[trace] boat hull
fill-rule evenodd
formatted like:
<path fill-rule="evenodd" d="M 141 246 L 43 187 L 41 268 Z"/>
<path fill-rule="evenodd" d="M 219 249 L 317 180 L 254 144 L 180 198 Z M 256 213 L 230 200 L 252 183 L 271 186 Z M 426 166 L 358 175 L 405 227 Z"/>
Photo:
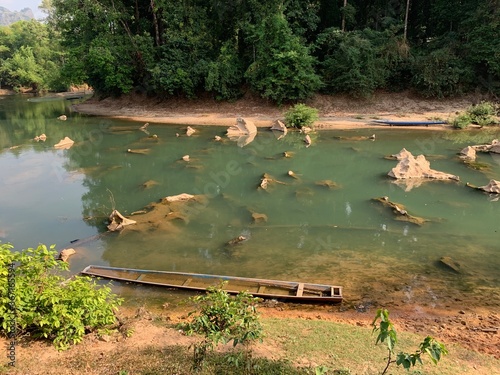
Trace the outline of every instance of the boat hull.
<path fill-rule="evenodd" d="M 320 303 L 338 303 L 342 301 L 342 287 L 329 285 L 297 282 L 216 275 L 133 269 L 90 265 L 83 270 L 81 274 L 126 282 L 197 291 L 205 291 L 210 287 L 216 287 L 225 282 L 223 289 L 230 294 L 236 294 L 243 291 L 247 291 L 255 297 L 285 300 L 297 302 Z"/>

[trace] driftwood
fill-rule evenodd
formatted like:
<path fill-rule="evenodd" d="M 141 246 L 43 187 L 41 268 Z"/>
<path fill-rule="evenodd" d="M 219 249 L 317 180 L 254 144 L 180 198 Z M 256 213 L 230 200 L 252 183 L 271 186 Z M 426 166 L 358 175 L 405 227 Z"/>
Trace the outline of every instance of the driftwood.
<path fill-rule="evenodd" d="M 384 196 L 385 197 L 375 198 L 372 200 L 382 203 L 383 206 L 391 208 L 396 216 L 396 220 L 409 222 L 420 226 L 429 221 L 423 218 L 417 217 L 409 214 L 405 207 L 403 205 L 390 201 L 388 197 Z"/>

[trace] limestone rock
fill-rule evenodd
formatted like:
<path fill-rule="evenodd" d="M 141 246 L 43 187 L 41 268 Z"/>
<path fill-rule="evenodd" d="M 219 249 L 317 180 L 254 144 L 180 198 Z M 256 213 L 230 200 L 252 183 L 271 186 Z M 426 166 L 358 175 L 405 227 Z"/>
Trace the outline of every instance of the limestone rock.
<path fill-rule="evenodd" d="M 136 223 L 136 221 L 127 218 L 122 215 L 119 211 L 115 210 L 113 210 L 109 217 L 110 224 L 107 227 L 109 231 L 118 231 L 122 230 L 125 226 L 131 225 Z"/>
<path fill-rule="evenodd" d="M 189 194 L 185 193 L 183 193 L 178 195 L 172 196 L 168 196 L 164 198 L 165 201 L 171 203 L 173 202 L 186 201 L 191 199 L 194 198 L 194 195 Z"/>
<path fill-rule="evenodd" d="M 500 181 L 499 181 L 493 179 L 488 183 L 490 184 L 480 187 L 480 189 L 486 192 L 491 193 L 500 194 Z"/>
<path fill-rule="evenodd" d="M 399 154 L 393 155 L 398 158 L 399 162 L 388 174 L 391 177 L 398 179 L 428 179 L 451 180 L 458 181 L 460 177 L 446 173 L 434 170 L 430 168 L 430 163 L 425 159 L 424 155 L 419 155 L 415 157 L 409 152 L 403 149 Z"/>
<path fill-rule="evenodd" d="M 269 220 L 268 219 L 267 215 L 260 213 L 253 212 L 252 215 L 253 223 L 257 224 L 260 223 L 265 223 Z"/>
<path fill-rule="evenodd" d="M 41 134 L 41 135 L 35 137 L 34 140 L 38 142 L 41 141 L 45 142 L 47 137 L 46 136 L 45 134 Z"/>
<path fill-rule="evenodd" d="M 67 119 L 67 116 L 66 115 L 62 115 L 56 118 L 59 120 L 64 121 L 68 120 Z"/>
<path fill-rule="evenodd" d="M 282 133 L 287 134 L 288 130 L 284 123 L 282 121 L 278 120 L 276 120 L 273 124 L 270 130 L 274 130 L 284 132 Z"/>
<path fill-rule="evenodd" d="M 494 139 L 490 144 L 477 145 L 471 146 L 469 146 L 473 148 L 478 152 L 487 152 L 485 153 L 491 152 L 496 153 L 500 153 L 500 143 L 498 139 Z"/>
<path fill-rule="evenodd" d="M 183 161 L 189 162 L 190 160 L 190 156 L 188 155 L 184 155 L 182 158 Z"/>
<path fill-rule="evenodd" d="M 190 136 L 196 132 L 196 130 L 189 126 L 188 126 L 186 131 L 186 135 L 189 136 Z"/>
<path fill-rule="evenodd" d="M 457 273 L 461 273 L 461 265 L 450 257 L 446 256 L 444 256 L 439 259 L 440 264 L 441 264 L 445 266 L 449 269 Z"/>
<path fill-rule="evenodd" d="M 232 126 L 227 129 L 227 134 L 230 138 L 235 136 L 237 137 L 245 135 L 250 135 L 255 134 L 257 133 L 257 129 L 254 123 L 251 121 L 244 120 L 243 118 L 237 118 L 236 123 L 236 124 Z"/>
<path fill-rule="evenodd" d="M 464 159 L 468 161 L 472 161 L 476 160 L 476 150 L 475 148 L 471 146 L 467 146 L 467 147 L 461 150 L 459 154 L 460 158 Z"/>
<path fill-rule="evenodd" d="M 419 217 L 414 216 L 409 214 L 405 207 L 401 204 L 390 201 L 388 197 L 384 195 L 384 197 L 375 198 L 372 200 L 382 203 L 382 205 L 391 209 L 396 217 L 395 218 L 396 220 L 409 222 L 418 225 L 422 225 L 429 220 Z"/>
<path fill-rule="evenodd" d="M 58 259 L 62 260 L 63 262 L 67 262 L 68 258 L 72 255 L 76 253 L 76 251 L 72 248 L 66 248 L 68 249 L 63 249 L 60 253 Z"/>
<path fill-rule="evenodd" d="M 306 135 L 305 139 L 304 140 L 304 141 L 306 145 L 306 147 L 309 147 L 312 143 L 312 141 L 309 135 Z"/>
<path fill-rule="evenodd" d="M 74 143 L 75 142 L 68 137 L 65 137 L 65 138 L 55 145 L 54 144 L 54 148 L 59 149 L 68 149 L 72 147 Z"/>
<path fill-rule="evenodd" d="M 468 183 L 467 182 L 466 186 L 492 194 L 500 194 L 500 181 L 495 180 L 491 179 L 489 183 L 487 185 L 478 187 Z"/>

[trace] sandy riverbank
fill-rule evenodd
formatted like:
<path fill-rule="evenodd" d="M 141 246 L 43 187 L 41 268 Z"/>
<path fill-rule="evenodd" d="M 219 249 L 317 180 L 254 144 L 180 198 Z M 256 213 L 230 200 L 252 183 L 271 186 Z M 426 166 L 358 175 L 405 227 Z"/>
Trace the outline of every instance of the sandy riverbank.
<path fill-rule="evenodd" d="M 73 110 L 84 114 L 125 119 L 132 121 L 171 124 L 231 126 L 238 116 L 254 122 L 258 127 L 268 127 L 277 119 L 283 119 L 288 106 L 279 107 L 263 99 L 248 96 L 234 102 L 218 102 L 212 99 L 176 99 L 160 100 L 146 97 L 145 95 L 130 95 L 125 97 L 100 100 L 93 98 L 73 106 Z M 325 96 L 319 95 L 307 101 L 307 105 L 318 109 L 320 118 L 315 124 L 317 128 L 328 129 L 379 128 L 385 126 L 371 122 L 376 119 L 385 119 L 407 121 L 450 120 L 458 113 L 480 99 L 471 97 L 443 100 L 431 100 L 415 97 L 407 93 L 377 93 L 373 98 L 361 100 L 340 96 Z M 450 127 L 440 125 L 432 127 L 411 127 L 422 129 L 445 129 Z"/>

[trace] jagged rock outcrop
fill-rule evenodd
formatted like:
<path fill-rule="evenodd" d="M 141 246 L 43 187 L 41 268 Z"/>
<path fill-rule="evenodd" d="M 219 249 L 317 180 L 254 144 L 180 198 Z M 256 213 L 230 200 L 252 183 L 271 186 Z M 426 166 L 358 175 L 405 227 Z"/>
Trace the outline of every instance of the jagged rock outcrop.
<path fill-rule="evenodd" d="M 419 155 L 415 158 L 409 151 L 402 149 L 399 154 L 392 155 L 400 162 L 393 168 L 392 168 L 388 175 L 396 179 L 428 179 L 451 180 L 459 181 L 459 177 L 451 174 L 434 170 L 430 168 L 430 163 L 426 160 L 424 155 Z"/>
<path fill-rule="evenodd" d="M 459 156 L 460 158 L 465 160 L 466 161 L 475 161 L 476 159 L 476 149 L 472 146 L 468 146 L 466 147 L 460 151 Z"/>
<path fill-rule="evenodd" d="M 500 154 L 500 142 L 498 139 L 494 139 L 490 144 L 477 145 L 469 146 L 472 147 L 477 152 L 494 153 L 496 153 Z"/>
<path fill-rule="evenodd" d="M 284 133 L 284 135 L 286 135 L 288 131 L 288 130 L 286 126 L 282 121 L 278 120 L 276 120 L 273 124 L 270 130 L 280 131 Z"/>
<path fill-rule="evenodd" d="M 33 12 L 30 8 L 25 8 L 20 11 L 12 11 L 4 7 L 0 6 L 0 26 L 8 26 L 14 23 L 22 20 L 27 21 L 35 18 Z"/>
<path fill-rule="evenodd" d="M 246 145 L 250 143 L 255 139 L 257 132 L 257 128 L 253 122 L 245 120 L 242 118 L 237 118 L 236 124 L 232 126 L 227 129 L 227 135 L 231 141 L 237 141 L 237 145 L 240 147 L 244 147 Z"/>
<path fill-rule="evenodd" d="M 478 187 L 468 183 L 467 182 L 466 186 L 492 194 L 500 194 L 500 181 L 495 180 L 491 179 L 489 183 L 487 185 Z"/>

